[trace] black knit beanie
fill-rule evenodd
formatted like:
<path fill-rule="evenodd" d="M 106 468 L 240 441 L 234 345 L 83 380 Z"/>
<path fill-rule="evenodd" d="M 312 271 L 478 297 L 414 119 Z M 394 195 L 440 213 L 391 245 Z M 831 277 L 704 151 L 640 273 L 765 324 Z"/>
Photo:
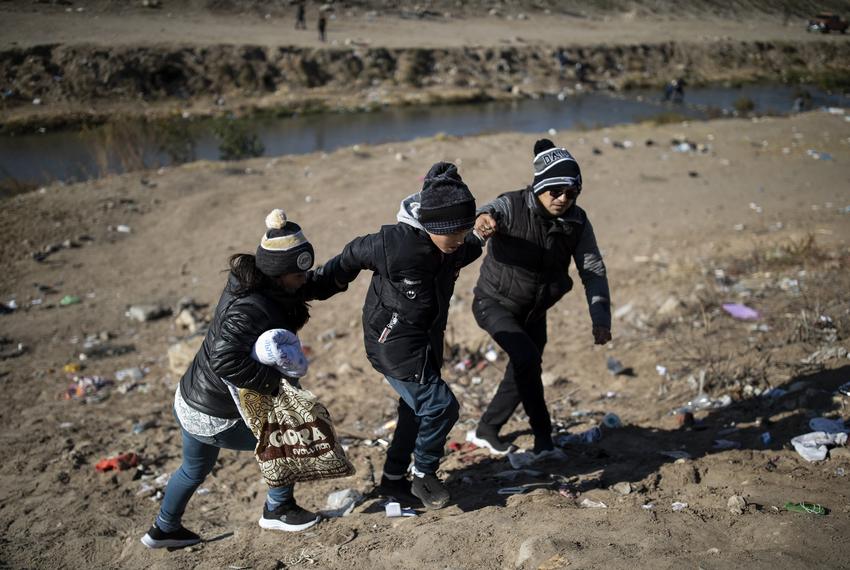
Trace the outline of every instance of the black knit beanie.
<path fill-rule="evenodd" d="M 420 204 L 418 220 L 430 234 L 444 235 L 470 229 L 474 226 L 476 209 L 475 204 L 475 199 L 459 174 L 455 165 L 447 162 L 438 162 L 432 166 L 425 177 L 422 190 L 420 194 Z"/>
<path fill-rule="evenodd" d="M 534 146 L 534 177 L 532 186 L 534 194 L 538 195 L 553 187 L 567 187 L 576 188 L 580 193 L 582 186 L 581 172 L 578 164 L 574 158 L 566 149 L 556 147 L 550 139 L 539 139 Z"/>
<path fill-rule="evenodd" d="M 306 271 L 312 267 L 314 260 L 314 251 L 312 246 L 304 235 L 299 225 L 286 219 L 285 212 L 281 209 L 275 209 L 268 214 L 265 221 L 267 229 L 262 238 L 256 252 L 256 265 L 264 274 L 270 277 L 276 277 L 290 273 L 297 273 Z"/>

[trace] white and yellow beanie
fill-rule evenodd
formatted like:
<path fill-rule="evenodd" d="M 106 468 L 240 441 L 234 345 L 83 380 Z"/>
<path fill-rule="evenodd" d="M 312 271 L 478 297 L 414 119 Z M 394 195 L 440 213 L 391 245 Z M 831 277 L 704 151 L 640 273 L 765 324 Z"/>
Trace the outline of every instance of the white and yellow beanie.
<path fill-rule="evenodd" d="M 265 221 L 267 230 L 264 234 L 256 252 L 256 265 L 262 272 L 270 277 L 276 277 L 290 273 L 299 273 L 309 270 L 314 264 L 314 251 L 299 225 L 287 220 L 284 210 L 280 209 L 273 209 L 267 216 Z"/>

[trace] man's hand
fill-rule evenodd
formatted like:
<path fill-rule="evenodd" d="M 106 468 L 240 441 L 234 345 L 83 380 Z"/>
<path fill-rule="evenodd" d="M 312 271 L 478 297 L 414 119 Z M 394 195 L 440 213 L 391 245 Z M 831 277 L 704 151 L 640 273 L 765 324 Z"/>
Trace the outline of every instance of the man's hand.
<path fill-rule="evenodd" d="M 475 230 L 479 236 L 485 239 L 489 238 L 495 234 L 497 225 L 495 219 L 489 214 L 484 213 L 478 216 L 475 222 Z"/>
<path fill-rule="evenodd" d="M 611 341 L 612 337 L 611 332 L 609 328 L 601 327 L 593 327 L 592 331 L 594 338 L 594 343 L 598 345 L 603 345 Z"/>

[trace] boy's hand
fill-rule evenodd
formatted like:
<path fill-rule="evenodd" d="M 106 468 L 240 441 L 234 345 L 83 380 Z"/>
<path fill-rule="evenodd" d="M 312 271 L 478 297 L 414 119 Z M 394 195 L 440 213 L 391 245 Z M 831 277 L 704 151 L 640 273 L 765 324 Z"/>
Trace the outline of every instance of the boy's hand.
<path fill-rule="evenodd" d="M 592 331 L 594 338 L 594 343 L 598 345 L 603 345 L 609 342 L 612 338 L 611 332 L 609 328 L 601 327 L 593 327 Z"/>
<path fill-rule="evenodd" d="M 486 240 L 496 233 L 497 224 L 495 219 L 489 214 L 484 213 L 478 216 L 475 222 L 475 229 L 478 234 Z"/>

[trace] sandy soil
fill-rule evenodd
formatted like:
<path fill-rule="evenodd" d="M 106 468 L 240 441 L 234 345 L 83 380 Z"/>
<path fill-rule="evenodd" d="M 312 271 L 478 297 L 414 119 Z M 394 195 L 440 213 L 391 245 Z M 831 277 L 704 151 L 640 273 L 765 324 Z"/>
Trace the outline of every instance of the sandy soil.
<path fill-rule="evenodd" d="M 714 41 L 720 39 L 743 41 L 761 40 L 770 41 L 844 40 L 843 36 L 806 33 L 804 18 L 791 18 L 787 22 L 779 15 L 745 15 L 735 21 L 710 17 L 636 17 L 632 14 L 584 17 L 529 12 L 526 19 L 517 19 L 519 12 L 498 17 L 469 15 L 464 17 L 408 19 L 392 15 L 369 16 L 363 11 L 351 13 L 339 12 L 328 24 L 328 43 L 322 45 L 315 29 L 316 13 L 308 12 L 308 30 L 294 30 L 294 14 L 276 13 L 268 18 L 257 14 L 222 14 L 166 8 L 162 10 L 148 10 L 135 6 L 104 11 L 86 10 L 85 4 L 75 5 L 68 13 L 64 6 L 0 4 L 0 47 L 90 43 L 106 45 L 196 44 L 252 44 L 268 46 L 290 45 L 307 46 L 346 45 L 346 40 L 365 45 L 391 47 L 453 47 L 473 45 L 489 46 L 517 42 L 552 45 L 586 45 L 602 43 L 656 43 L 666 41 Z"/>
<path fill-rule="evenodd" d="M 321 260 L 335 254 L 349 239 L 393 220 L 398 201 L 419 186 L 422 175 L 434 160 L 453 160 L 481 202 L 529 182 L 533 135 L 506 134 L 458 139 L 442 138 L 240 163 L 201 163 L 48 189 L 5 200 L 0 227 L 0 301 L 15 299 L 20 309 L 1 317 L 6 356 L 21 342 L 26 352 L 0 361 L 0 383 L 7 400 L 0 413 L 0 437 L 7 459 L 0 467 L 0 558 L 7 567 L 231 568 L 470 568 L 651 567 L 845 568 L 850 515 L 850 454 L 839 447 L 822 463 L 805 463 L 788 444 L 814 416 L 847 417 L 847 399 L 832 393 L 850 378 L 848 358 L 827 358 L 818 366 L 799 361 L 821 347 L 850 347 L 848 182 L 850 178 L 850 124 L 843 115 L 815 112 L 786 119 L 738 120 L 558 133 L 555 139 L 576 154 L 587 179 L 581 202 L 591 216 L 607 262 L 616 310 L 613 344 L 594 348 L 580 287 L 551 312 L 545 365 L 553 414 L 570 433 L 590 428 L 606 410 L 618 413 L 625 424 L 592 446 L 567 446 L 567 459 L 539 465 L 545 476 L 520 478 L 517 483 L 554 481 L 554 486 L 518 496 L 498 496 L 499 474 L 510 466 L 476 451 L 452 451 L 442 466 L 456 502 L 440 512 L 422 512 L 417 519 L 387 519 L 371 497 L 346 518 L 328 520 L 303 535 L 281 536 L 257 527 L 264 487 L 251 454 L 222 452 L 218 468 L 205 484 L 210 493 L 193 498 L 184 522 L 210 541 L 182 552 L 148 551 L 138 542 L 159 507 L 154 499 L 137 495 L 145 482 L 180 465 L 180 443 L 169 407 L 177 377 L 168 367 L 167 348 L 186 335 L 170 318 L 138 324 L 123 314 L 129 304 L 175 304 L 183 295 L 214 305 L 223 283 L 227 255 L 254 249 L 266 211 L 283 206 L 305 229 Z M 315 354 L 307 385 L 325 401 L 352 445 L 348 450 L 359 472 L 349 479 L 299 485 L 296 496 L 308 508 L 321 509 L 329 492 L 349 487 L 368 494 L 382 465 L 382 447 L 366 444 L 395 413 L 392 392 L 368 366 L 362 350 L 359 315 L 368 279 L 362 275 L 346 293 L 316 305 L 303 337 Z M 459 442 L 497 384 L 504 359 L 475 375 L 445 369 L 464 406 L 451 440 Z M 85 403 L 60 398 L 70 381 L 63 365 L 84 364 L 81 374 L 109 377 L 129 365 L 148 369 L 137 387 L 119 382 L 105 401 Z M 468 310 L 478 263 L 460 275 L 447 339 L 472 352 L 487 340 Z M 731 407 L 697 413 L 701 429 L 679 429 L 669 412 L 697 394 L 687 377 L 705 369 L 711 396 L 732 395 Z M 95 473 L 96 461 L 126 450 L 141 454 L 146 471 Z M 764 313 L 761 330 L 720 312 L 720 301 L 744 301 Z M 785 501 L 819 502 L 831 510 L 825 518 L 785 512 Z M 30 253 L 68 239 L 80 244 L 35 261 Z M 521 447 L 531 443 L 520 413 L 507 426 Z M 706 152 L 680 153 L 670 150 L 673 137 L 708 146 Z M 636 376 L 611 376 L 605 368 L 608 355 L 633 368 Z M 728 512 L 727 499 L 740 494 L 749 504 L 743 515 Z M 775 401 L 752 395 L 772 385 L 790 392 Z M 737 441 L 741 449 L 713 450 L 717 438 Z M 674 460 L 660 451 L 687 450 L 692 459 Z M 585 498 L 603 501 L 607 509 L 579 508 Z M 83 302 L 62 308 L 58 300 L 69 293 Z M 135 434 L 133 424 L 152 419 L 157 425 Z M 814 160 L 808 149 L 830 153 L 832 160 Z M 632 492 L 620 495 L 611 486 L 628 481 Z M 766 447 L 759 438 L 767 430 L 774 440 Z M 675 501 L 689 503 L 683 512 L 671 510 Z M 667 366 L 669 377 L 658 376 L 657 364 Z M 330 328 L 338 338 L 318 340 Z M 128 224 L 130 234 L 109 229 Z M 576 409 L 595 413 L 572 418 Z"/>

